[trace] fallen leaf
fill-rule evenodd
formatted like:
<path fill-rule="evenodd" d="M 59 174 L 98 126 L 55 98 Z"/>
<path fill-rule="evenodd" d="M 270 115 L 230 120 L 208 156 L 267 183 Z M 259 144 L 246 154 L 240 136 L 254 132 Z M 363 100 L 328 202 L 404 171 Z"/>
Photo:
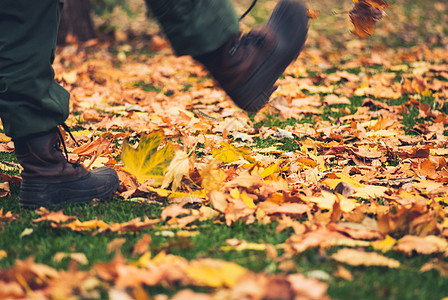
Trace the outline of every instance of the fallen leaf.
<path fill-rule="evenodd" d="M 108 241 L 106 253 L 108 254 L 112 252 L 119 251 L 121 251 L 121 247 L 126 241 L 126 239 L 124 238 L 116 238 L 109 242 Z"/>
<path fill-rule="evenodd" d="M 213 287 L 231 287 L 235 285 L 241 277 L 249 271 L 235 263 L 221 260 L 206 258 L 208 259 L 199 259 L 191 262 L 185 269 L 186 274 L 198 285 Z"/>
<path fill-rule="evenodd" d="M 161 132 L 153 132 L 149 134 L 142 135 L 138 147 L 135 149 L 127 143 L 124 143 L 122 149 L 121 158 L 125 165 L 122 169 L 137 177 L 138 181 L 142 183 L 151 178 L 155 179 L 154 185 L 160 185 L 162 182 L 164 173 L 174 156 L 174 150 L 173 145 L 169 142 L 162 148 L 158 150 L 164 138 L 164 134 Z"/>
<path fill-rule="evenodd" d="M 74 261 L 81 264 L 86 265 L 88 264 L 88 262 L 87 258 L 84 253 L 79 253 L 81 252 L 75 253 L 70 253 L 58 252 L 54 255 L 53 260 L 58 263 L 59 263 L 65 258 L 69 258 Z"/>
<path fill-rule="evenodd" d="M 371 36 L 375 28 L 375 23 L 383 18 L 383 10 L 391 6 L 380 0 L 354 0 L 355 4 L 353 8 L 349 13 L 350 18 L 355 28 L 352 32 L 354 34 L 361 38 L 365 38 Z"/>
<path fill-rule="evenodd" d="M 146 233 L 141 237 L 141 239 L 140 240 L 136 242 L 133 248 L 132 256 L 142 255 L 143 254 L 149 251 L 150 247 L 150 244 L 152 240 L 150 235 Z"/>
<path fill-rule="evenodd" d="M 181 185 L 181 181 L 184 177 L 189 179 L 189 158 L 188 154 L 184 152 L 179 150 L 180 151 L 176 151 L 175 155 L 171 162 L 167 168 L 162 182 L 161 188 L 167 188 L 172 182 L 172 190 L 174 191 L 178 189 Z"/>
<path fill-rule="evenodd" d="M 374 252 L 366 252 L 359 250 L 345 248 L 339 250 L 335 253 L 331 255 L 334 260 L 348 264 L 354 266 L 380 266 L 392 268 L 400 268 L 400 262 L 396 260 L 389 258 Z"/>
<path fill-rule="evenodd" d="M 420 254 L 430 254 L 442 252 L 446 252 L 448 249 L 448 243 L 445 239 L 435 236 L 429 236 L 423 237 L 407 235 L 402 238 L 398 240 L 396 247 L 395 245 L 395 250 L 406 253 L 406 254 L 411 255 L 414 251 Z"/>
<path fill-rule="evenodd" d="M 63 213 L 63 210 L 59 210 L 61 211 L 53 212 L 49 212 L 42 215 L 40 216 L 42 217 L 33 220 L 33 223 L 36 223 L 44 221 L 48 221 L 53 222 L 58 224 L 61 223 L 69 221 L 72 221 L 78 218 L 74 217 L 75 216 L 68 216 Z"/>

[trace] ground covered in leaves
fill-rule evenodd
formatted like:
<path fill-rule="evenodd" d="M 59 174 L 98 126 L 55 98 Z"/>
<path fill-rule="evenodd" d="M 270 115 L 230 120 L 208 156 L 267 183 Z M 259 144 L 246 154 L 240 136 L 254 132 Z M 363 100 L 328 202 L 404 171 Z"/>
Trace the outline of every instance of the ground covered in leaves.
<path fill-rule="evenodd" d="M 448 113 L 447 4 L 443 1 L 394 1 L 376 27 L 372 37 L 361 41 L 351 33 L 348 13 L 354 2 L 326 1 L 308 1 L 308 7 L 319 12 L 317 19 L 310 20 L 310 33 L 306 48 L 297 61 L 288 67 L 268 105 L 256 115 L 249 115 L 235 107 L 204 70 L 189 57 L 175 57 L 164 39 L 154 30 L 144 35 L 121 31 L 83 44 L 74 42 L 59 48 L 55 66 L 57 80 L 72 93 L 72 113 L 67 122 L 81 146 L 68 139 L 69 159 L 91 168 L 107 165 L 116 169 L 121 179 L 120 189 L 111 201 L 63 208 L 52 212 L 42 208 L 35 211 L 22 211 L 18 204 L 20 172 L 10 140 L 0 132 L 0 298 L 13 298 L 208 299 L 440 299 L 448 296 L 448 149 Z M 276 2 L 261 1 L 242 26 L 246 29 L 266 19 Z"/>

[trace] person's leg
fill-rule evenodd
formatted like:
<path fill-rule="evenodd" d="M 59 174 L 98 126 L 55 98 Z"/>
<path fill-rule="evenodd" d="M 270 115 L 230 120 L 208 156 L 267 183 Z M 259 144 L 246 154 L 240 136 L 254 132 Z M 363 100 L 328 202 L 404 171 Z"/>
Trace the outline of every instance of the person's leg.
<path fill-rule="evenodd" d="M 36 208 L 42 206 L 53 207 L 61 204 L 87 202 L 94 198 L 103 199 L 112 195 L 118 187 L 118 176 L 112 168 L 101 168 L 90 172 L 80 165 L 69 163 L 63 154 L 59 144 L 64 141 L 56 127 L 65 121 L 69 113 L 69 93 L 54 81 L 53 63 L 57 30 L 61 8 L 61 0 L 51 0 L 31 1 L 25 0 L 0 0 L 0 116 L 6 134 L 13 139 L 17 158 L 23 169 L 19 203 L 25 208 Z"/>
<path fill-rule="evenodd" d="M 229 0 L 145 0 L 153 15 L 158 21 L 177 55 L 188 55 L 195 56 L 204 54 L 216 50 L 221 46 L 231 37 L 239 34 L 239 23 L 233 7 Z"/>
<path fill-rule="evenodd" d="M 54 55 L 57 29 L 60 12 L 60 5 L 58 0 L 29 1 L 17 0 L 1 0 L 0 5 L 0 114 L 6 134 L 14 139 L 18 139 L 35 133 L 46 132 L 63 123 L 68 116 L 69 110 L 69 93 L 54 81 L 54 72 L 52 66 Z"/>
<path fill-rule="evenodd" d="M 274 84 L 287 67 L 299 54 L 305 42 L 308 29 L 308 17 L 305 9 L 300 3 L 290 0 L 283 0 L 279 2 L 265 25 L 251 31 L 247 34 L 240 36 L 238 28 L 238 20 L 231 4 L 230 0 L 145 0 L 170 41 L 173 48 L 177 55 L 190 55 L 204 65 L 234 102 L 243 109 L 250 112 L 255 112 L 259 110 L 269 101 L 269 97 L 275 89 Z"/>

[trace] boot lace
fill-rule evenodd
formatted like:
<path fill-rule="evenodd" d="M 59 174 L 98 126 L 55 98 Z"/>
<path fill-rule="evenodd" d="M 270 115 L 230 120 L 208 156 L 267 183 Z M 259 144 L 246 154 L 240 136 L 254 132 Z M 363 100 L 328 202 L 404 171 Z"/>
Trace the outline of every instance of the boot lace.
<path fill-rule="evenodd" d="M 232 56 L 236 53 L 240 46 L 241 45 L 245 45 L 254 44 L 258 46 L 262 45 L 263 36 L 259 34 L 252 32 L 247 33 L 249 34 L 243 35 L 243 36 L 240 40 L 235 42 L 235 43 L 229 50 L 229 54 Z M 243 13 L 239 19 L 240 22 L 251 10 L 252 10 L 255 5 L 257 1 L 258 0 L 253 0 L 251 4 L 247 10 Z"/>
<path fill-rule="evenodd" d="M 240 22 L 252 9 L 255 5 L 257 1 L 258 0 L 254 0 L 251 4 L 249 8 L 243 13 L 239 19 Z"/>
<path fill-rule="evenodd" d="M 63 152 L 65 155 L 66 161 L 76 167 L 80 165 L 79 163 L 73 163 L 69 161 L 69 158 L 67 148 L 65 143 L 65 139 L 62 134 L 60 130 L 58 128 L 57 133 L 58 131 L 58 136 L 59 138 L 57 143 L 55 146 L 56 150 L 62 151 L 61 147 L 60 147 L 62 144 Z M 63 129 L 67 132 L 71 138 L 79 148 L 80 145 L 76 140 L 71 132 L 69 127 L 64 123 L 61 124 L 61 125 Z"/>
<path fill-rule="evenodd" d="M 241 46 L 255 45 L 258 47 L 262 46 L 265 38 L 265 35 L 261 33 L 257 32 L 249 32 L 241 37 L 240 39 L 235 41 L 235 42 L 229 50 L 228 52 L 231 56 L 235 55 L 235 54 Z"/>

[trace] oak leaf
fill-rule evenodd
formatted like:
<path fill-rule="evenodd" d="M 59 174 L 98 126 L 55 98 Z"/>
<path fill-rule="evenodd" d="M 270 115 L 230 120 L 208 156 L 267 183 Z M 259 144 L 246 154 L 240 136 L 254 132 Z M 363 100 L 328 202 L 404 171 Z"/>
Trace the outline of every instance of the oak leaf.
<path fill-rule="evenodd" d="M 132 147 L 129 143 L 123 143 L 121 158 L 125 165 L 122 169 L 137 177 L 138 182 L 142 183 L 151 178 L 155 180 L 154 184 L 159 186 L 162 182 L 164 173 L 174 156 L 174 146 L 169 141 L 163 148 L 158 149 L 165 137 L 163 133 L 158 131 L 148 134 L 142 135 L 139 144 L 137 148 Z"/>

